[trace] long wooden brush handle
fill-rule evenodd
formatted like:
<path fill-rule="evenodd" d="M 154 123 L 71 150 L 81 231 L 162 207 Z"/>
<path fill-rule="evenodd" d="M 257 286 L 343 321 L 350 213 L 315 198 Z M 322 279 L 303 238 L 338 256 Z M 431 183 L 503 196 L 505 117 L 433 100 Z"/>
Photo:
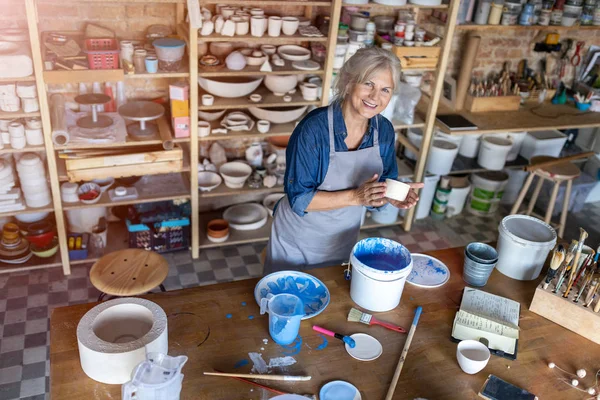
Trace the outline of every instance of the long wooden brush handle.
<path fill-rule="evenodd" d="M 251 374 L 223 373 L 215 372 L 204 372 L 204 375 L 216 376 L 229 377 L 235 377 L 251 379 L 273 380 L 276 381 L 306 381 L 311 380 L 311 376 L 291 376 L 283 375 Z"/>
<path fill-rule="evenodd" d="M 414 318 L 404 347 L 399 360 L 391 383 L 386 396 L 385 400 L 392 400 L 401 372 L 402 368 L 410 347 L 420 316 L 422 312 L 422 307 L 418 306 L 416 310 Z"/>
<path fill-rule="evenodd" d="M 564 298 L 567 298 L 575 277 L 575 274 L 581 254 L 584 242 L 588 235 L 586 231 L 582 228 L 578 228 L 580 229 L 580 235 L 578 243 L 577 251 L 575 255 L 567 287 L 563 295 Z"/>
<path fill-rule="evenodd" d="M 288 394 L 290 393 L 283 392 L 269 387 L 250 380 L 238 377 L 233 376 L 230 378 L 252 385 L 262 388 L 266 390 L 280 395 Z M 216 372 L 220 372 L 223 373 L 220 371 L 216 370 Z"/>

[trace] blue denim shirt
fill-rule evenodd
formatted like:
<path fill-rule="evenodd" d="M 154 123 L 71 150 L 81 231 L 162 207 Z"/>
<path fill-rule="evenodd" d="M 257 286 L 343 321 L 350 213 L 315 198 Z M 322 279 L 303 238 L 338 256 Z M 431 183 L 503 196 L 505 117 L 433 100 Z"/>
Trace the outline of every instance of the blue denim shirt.
<path fill-rule="evenodd" d="M 329 161 L 329 140 L 327 114 L 327 107 L 322 107 L 314 110 L 301 120 L 292 133 L 286 152 L 286 168 L 284 189 L 293 211 L 300 216 L 304 216 L 307 208 L 316 193 L 318 188 L 324 180 L 328 169 Z M 376 125 L 375 118 L 379 118 L 379 144 L 381 157 L 383 161 L 383 171 L 380 181 L 390 178 L 397 179 L 398 173 L 395 150 L 395 135 L 393 126 L 389 120 L 380 115 L 369 119 L 368 128 L 358 149 L 363 149 L 373 146 L 374 130 Z M 335 146 L 335 152 L 345 152 L 349 151 L 345 142 L 347 131 L 340 104 L 334 103 L 333 119 Z"/>

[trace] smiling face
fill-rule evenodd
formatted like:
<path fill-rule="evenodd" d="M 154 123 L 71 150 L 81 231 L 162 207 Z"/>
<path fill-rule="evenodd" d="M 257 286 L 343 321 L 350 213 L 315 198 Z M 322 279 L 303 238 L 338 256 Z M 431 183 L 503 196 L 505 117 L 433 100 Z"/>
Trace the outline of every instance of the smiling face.
<path fill-rule="evenodd" d="M 390 69 L 386 68 L 377 72 L 365 82 L 355 84 L 346 99 L 350 104 L 353 110 L 363 117 L 369 119 L 382 112 L 387 106 L 391 99 L 394 87 L 394 82 Z"/>

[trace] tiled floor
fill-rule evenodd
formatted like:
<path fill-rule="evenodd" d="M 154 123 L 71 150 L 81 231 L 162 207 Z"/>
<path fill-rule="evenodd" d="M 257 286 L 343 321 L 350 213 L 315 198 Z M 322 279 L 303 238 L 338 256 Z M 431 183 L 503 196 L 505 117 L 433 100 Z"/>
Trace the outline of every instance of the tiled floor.
<path fill-rule="evenodd" d="M 0 274 L 0 400 L 49 398 L 49 318 L 51 310 L 56 307 L 96 301 L 99 293 L 90 283 L 88 278 L 89 266 L 74 266 L 71 276 L 65 277 L 60 269 L 43 270 L 26 273 Z M 169 275 L 165 282 L 166 290 L 172 290 L 260 276 L 263 272 L 259 257 L 265 243 L 203 251 L 198 260 L 193 260 L 188 252 L 173 253 L 165 255 L 170 265 Z M 394 239 L 404 244 L 413 252 L 418 252 L 464 245 L 473 241 L 491 241 L 496 239 L 500 214 L 487 218 L 476 217 L 466 213 L 452 219 L 439 222 L 428 219 L 416 222 L 412 231 L 407 233 L 397 226 L 360 232 L 362 237 L 381 236 Z M 569 224 L 574 223 L 600 221 L 600 203 L 597 203 L 570 217 Z M 589 218 L 590 214 L 599 216 L 594 220 Z"/>

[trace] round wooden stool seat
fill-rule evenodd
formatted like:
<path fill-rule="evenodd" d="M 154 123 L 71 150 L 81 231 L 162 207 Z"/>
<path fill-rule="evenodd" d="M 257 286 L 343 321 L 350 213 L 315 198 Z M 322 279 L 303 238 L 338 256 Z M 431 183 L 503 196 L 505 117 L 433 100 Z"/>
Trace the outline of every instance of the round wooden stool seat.
<path fill-rule="evenodd" d="M 92 285 L 103 293 L 114 296 L 133 296 L 143 294 L 161 285 L 168 274 L 168 262 L 160 254 L 150 251 L 138 249 L 126 249 L 113 252 L 105 255 L 98 260 L 92 267 L 90 271 L 90 278 Z"/>
<path fill-rule="evenodd" d="M 561 180 L 561 181 L 574 179 L 579 176 L 581 171 L 577 166 L 570 162 L 565 162 L 560 164 L 541 168 L 534 170 L 536 174 L 550 180 Z M 534 164 L 553 160 L 557 159 L 555 157 L 545 156 L 534 156 L 530 161 L 531 164 Z"/>

